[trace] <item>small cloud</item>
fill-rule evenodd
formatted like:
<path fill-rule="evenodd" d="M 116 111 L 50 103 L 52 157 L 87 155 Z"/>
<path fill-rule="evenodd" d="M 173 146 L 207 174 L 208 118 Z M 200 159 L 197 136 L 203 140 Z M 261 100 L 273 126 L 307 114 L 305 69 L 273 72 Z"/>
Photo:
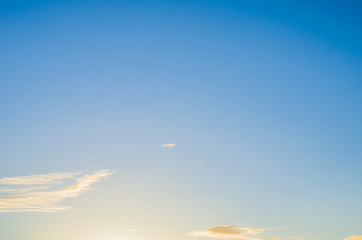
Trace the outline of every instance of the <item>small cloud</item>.
<path fill-rule="evenodd" d="M 79 196 L 83 192 L 90 190 L 91 186 L 102 179 L 113 174 L 116 171 L 105 170 L 101 170 L 88 175 L 85 175 L 77 179 L 75 184 L 71 185 L 59 190 L 47 190 L 51 186 L 37 186 L 40 185 L 52 185 L 60 183 L 65 179 L 72 178 L 80 173 L 54 173 L 39 175 L 33 175 L 25 177 L 5 178 L 0 179 L 0 185 L 6 185 L 6 187 L 0 189 L 0 193 L 5 193 L 5 196 L 0 196 L 0 212 L 56 212 L 62 210 L 67 210 L 71 208 L 67 206 L 58 205 L 59 202 L 67 198 L 71 198 Z"/>
<path fill-rule="evenodd" d="M 269 229 L 253 228 L 246 227 L 232 226 L 217 226 L 205 230 L 195 231 L 187 235 L 190 235 L 188 236 L 201 237 L 208 237 L 222 239 L 232 239 L 253 240 L 280 240 L 277 238 L 259 238 L 254 235 L 258 235 L 265 232 L 265 231 Z"/>
<path fill-rule="evenodd" d="M 345 240 L 362 240 L 362 235 L 357 235 L 359 236 L 356 235 L 352 235 L 354 236 L 350 236 L 346 238 L 343 239 Z"/>
<path fill-rule="evenodd" d="M 166 144 L 161 144 L 161 147 L 168 148 L 172 148 L 176 146 L 176 144 L 170 143 Z"/>
<path fill-rule="evenodd" d="M 209 237 L 223 239 L 243 239 L 250 240 L 255 239 L 249 236 L 250 235 L 256 235 L 261 233 L 264 232 L 264 229 L 257 229 L 244 227 L 234 226 L 216 226 L 218 227 L 213 227 L 208 229 L 199 231 L 195 231 L 189 234 L 190 236 L 201 237 Z"/>

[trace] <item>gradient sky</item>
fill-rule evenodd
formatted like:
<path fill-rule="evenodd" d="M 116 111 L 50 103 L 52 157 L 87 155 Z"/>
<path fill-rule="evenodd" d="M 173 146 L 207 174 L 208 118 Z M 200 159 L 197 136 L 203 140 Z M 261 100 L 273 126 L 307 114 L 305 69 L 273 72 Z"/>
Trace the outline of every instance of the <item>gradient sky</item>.
<path fill-rule="evenodd" d="M 194 240 L 230 239 L 327 240 L 361 240 L 362 236 L 362 6 L 360 1 L 203 0 L 175 1 L 170 0 L 90 1 L 39 1 L 1 0 L 0 8 L 0 240 Z"/>

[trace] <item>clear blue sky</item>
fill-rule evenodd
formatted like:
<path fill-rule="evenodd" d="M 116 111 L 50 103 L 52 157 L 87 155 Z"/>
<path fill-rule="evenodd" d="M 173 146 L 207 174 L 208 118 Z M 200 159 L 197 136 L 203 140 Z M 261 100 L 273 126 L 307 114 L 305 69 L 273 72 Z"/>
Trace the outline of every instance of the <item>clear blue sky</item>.
<path fill-rule="evenodd" d="M 362 3 L 358 1 L 233 1 L 229 0 L 159 1 L 5 1 L 0 1 L 0 209 L 10 209 L 5 200 L 22 197 L 21 193 L 5 184 L 4 178 L 54 173 L 100 174 L 99 170 L 107 169 L 110 176 L 94 185 L 90 191 L 59 203 L 72 208 L 53 213 L 17 211 L 0 212 L 0 239 L 9 240 L 180 240 L 217 238 L 222 236 L 212 227 L 229 226 L 241 234 L 223 237 L 241 239 L 244 235 L 252 239 L 339 240 L 355 235 L 362 237 L 362 35 Z M 84 175 L 73 175 L 73 181 L 63 174 L 64 186 L 72 185 Z M 264 229 L 262 234 L 249 235 L 241 228 Z M 162 147 L 161 144 L 177 144 L 172 147 Z M 48 190 L 29 190 L 31 194 Z"/>

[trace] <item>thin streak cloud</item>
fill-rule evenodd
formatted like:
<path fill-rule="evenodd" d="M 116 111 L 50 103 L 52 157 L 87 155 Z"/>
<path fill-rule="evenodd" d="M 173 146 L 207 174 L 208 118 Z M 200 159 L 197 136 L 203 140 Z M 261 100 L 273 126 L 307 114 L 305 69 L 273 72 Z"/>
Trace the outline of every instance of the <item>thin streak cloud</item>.
<path fill-rule="evenodd" d="M 172 148 L 176 146 L 176 144 L 170 143 L 166 144 L 161 144 L 161 147 L 166 148 Z"/>
<path fill-rule="evenodd" d="M 233 239 L 254 240 L 279 240 L 276 238 L 256 238 L 252 235 L 257 235 L 262 233 L 266 230 L 265 229 L 255 228 L 241 227 L 237 226 L 218 226 L 207 229 L 198 231 L 195 231 L 189 234 L 188 235 L 196 237 L 206 237 L 222 239 Z"/>
<path fill-rule="evenodd" d="M 64 173 L 54 173 L 44 174 L 25 176 L 14 177 L 10 178 L 6 177 L 0 179 L 0 185 L 34 185 L 53 184 L 62 183 L 62 180 L 74 178 L 75 176 L 80 174 L 80 172 L 66 172 Z"/>
<path fill-rule="evenodd" d="M 51 187 L 49 186 L 25 186 L 27 187 L 10 188 L 12 189 L 4 188 L 0 188 L 0 194 L 4 194 L 5 193 L 9 194 L 10 193 L 15 194 L 26 193 L 34 191 L 49 189 Z"/>
<path fill-rule="evenodd" d="M 59 183 L 60 179 L 72 178 L 75 173 L 62 173 L 60 176 L 52 173 L 48 176 L 44 175 L 33 175 L 28 177 L 14 178 L 6 178 L 0 179 L 1 183 L 10 182 L 8 186 L 13 186 L 17 182 L 22 185 L 29 185 L 29 187 L 21 190 L 25 193 L 18 193 L 19 189 L 15 188 L 1 189 L 5 192 L 11 193 L 14 192 L 17 194 L 9 194 L 0 198 L 0 212 L 55 212 L 69 209 L 72 207 L 60 205 L 58 203 L 65 199 L 77 197 L 84 192 L 90 189 L 92 185 L 104 178 L 111 175 L 116 171 L 104 170 L 100 170 L 88 175 L 85 175 L 77 179 L 75 184 L 66 187 L 60 190 L 38 191 L 33 192 L 35 186 L 31 186 L 30 182 L 38 184 L 52 184 Z M 41 181 L 33 176 L 43 176 Z M 46 178 L 48 182 L 44 180 Z M 60 177 L 62 174 L 63 178 Z"/>

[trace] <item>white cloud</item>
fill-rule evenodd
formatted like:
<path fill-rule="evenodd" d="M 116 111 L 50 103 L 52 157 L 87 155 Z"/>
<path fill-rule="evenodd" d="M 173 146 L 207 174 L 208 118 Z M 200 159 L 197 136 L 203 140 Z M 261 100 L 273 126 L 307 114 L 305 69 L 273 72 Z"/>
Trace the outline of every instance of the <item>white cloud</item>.
<path fill-rule="evenodd" d="M 255 228 L 241 227 L 237 226 L 218 226 L 207 229 L 198 231 L 195 231 L 189 234 L 190 236 L 199 237 L 208 237 L 222 239 L 233 239 L 254 240 L 279 240 L 276 238 L 256 238 L 252 235 L 257 235 L 262 233 L 266 230 L 265 229 Z"/>
<path fill-rule="evenodd" d="M 172 148 L 176 146 L 176 144 L 170 143 L 166 144 L 161 144 L 161 147 L 168 148 Z"/>
<path fill-rule="evenodd" d="M 41 184 L 55 184 L 64 179 L 70 178 L 80 173 L 60 173 L 58 174 L 54 173 L 39 175 L 34 175 L 26 177 L 10 178 L 4 178 L 0 179 L 1 185 L 7 184 L 13 188 L 1 189 L 1 193 L 9 193 L 7 195 L 0 197 L 0 212 L 56 212 L 62 210 L 67 210 L 71 208 L 67 206 L 58 205 L 59 202 L 67 198 L 71 198 L 79 196 L 82 193 L 90 189 L 91 185 L 114 173 L 116 171 L 102 170 L 76 179 L 76 183 L 60 190 L 46 191 L 33 191 L 35 190 L 39 190 L 39 186 L 32 186 L 33 183 L 34 185 Z M 22 185 L 30 186 L 23 188 L 16 188 L 15 183 Z"/>

